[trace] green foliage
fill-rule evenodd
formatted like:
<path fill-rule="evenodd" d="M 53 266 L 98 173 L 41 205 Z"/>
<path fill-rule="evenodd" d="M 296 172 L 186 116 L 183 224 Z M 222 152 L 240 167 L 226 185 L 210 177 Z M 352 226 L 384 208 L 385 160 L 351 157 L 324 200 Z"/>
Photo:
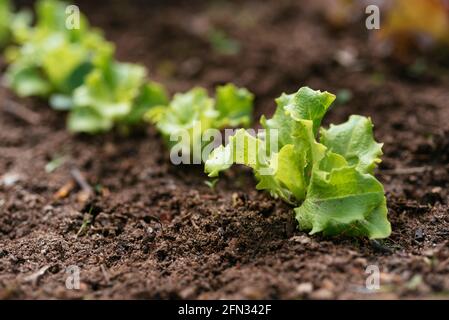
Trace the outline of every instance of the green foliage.
<path fill-rule="evenodd" d="M 143 119 L 143 115 L 154 106 L 166 104 L 168 99 L 164 89 L 158 84 L 154 82 L 146 82 L 146 69 L 139 65 L 114 61 L 111 56 L 107 55 L 94 63 L 94 68 L 87 76 L 84 83 L 74 91 L 72 100 L 69 104 L 71 109 L 68 121 L 69 131 L 76 132 L 96 133 L 109 130 L 116 124 L 127 126 L 137 124 Z"/>
<path fill-rule="evenodd" d="M 9 0 L 0 0 L 0 48 L 1 48 L 6 45 L 10 37 L 10 26 L 12 19 L 12 8 Z"/>
<path fill-rule="evenodd" d="M 372 239 L 377 238 L 384 238 L 390 235 L 391 228 L 387 218 L 387 210 L 383 187 L 372 175 L 362 173 L 352 166 L 346 166 L 339 168 L 334 168 L 330 171 L 314 170 L 305 201 L 300 207 L 295 209 L 296 217 L 301 228 L 305 230 L 311 230 L 311 234 L 322 232 L 326 235 L 366 236 Z"/>
<path fill-rule="evenodd" d="M 246 126 L 250 124 L 253 105 L 253 95 L 247 90 L 243 88 L 238 88 L 230 83 L 226 85 L 217 87 L 215 99 L 211 98 L 205 89 L 201 88 L 195 88 L 185 93 L 179 93 L 175 94 L 171 102 L 167 105 L 162 105 L 151 110 L 146 115 L 147 119 L 155 124 L 166 140 L 171 147 L 177 142 L 171 141 L 170 137 L 179 137 L 186 133 L 190 136 L 183 141 L 187 144 L 181 148 L 186 151 L 194 149 L 194 145 L 201 147 L 205 144 L 202 140 L 203 133 L 209 129 L 221 129 L 229 126 L 234 127 L 239 125 Z"/>
<path fill-rule="evenodd" d="M 92 62 L 98 52 L 106 50 L 113 51 L 113 46 L 105 40 L 99 31 L 90 28 L 85 17 L 80 15 L 80 29 L 70 29 L 66 27 L 65 3 L 53 0 L 42 0 L 36 3 L 36 25 L 31 25 L 32 18 L 30 13 L 26 12 L 19 13 L 13 20 L 13 39 L 16 45 L 8 48 L 6 55 L 8 62 L 11 63 L 6 74 L 7 84 L 20 96 L 34 96 L 47 97 L 56 93 L 69 94 L 76 88 L 82 84 L 85 76 L 89 73 L 92 67 Z"/>
<path fill-rule="evenodd" d="M 142 121 L 144 115 L 151 107 L 167 103 L 167 95 L 161 85 L 147 81 L 145 67 L 135 64 L 115 62 L 114 57 L 114 45 L 105 40 L 101 32 L 90 27 L 86 17 L 80 14 L 79 28 L 67 28 L 68 16 L 66 12 L 67 4 L 56 0 L 39 0 L 36 5 L 36 23 L 32 25 L 32 14 L 26 11 L 21 12 L 12 19 L 13 38 L 15 45 L 7 48 L 6 57 L 10 64 L 5 77 L 8 85 L 20 96 L 36 96 L 48 98 L 53 109 L 70 111 L 68 119 L 68 129 L 73 132 L 97 133 L 109 130 L 116 125 L 126 128 Z"/>
<path fill-rule="evenodd" d="M 321 143 L 325 145 L 329 150 L 341 155 L 348 161 L 349 165 L 355 165 L 360 172 L 372 174 L 377 164 L 381 162 L 380 156 L 382 155 L 382 144 L 375 142 L 373 135 L 373 125 L 370 119 L 362 116 L 352 115 L 346 123 L 338 125 L 331 125 L 328 130 L 324 129 L 321 130 Z"/>
<path fill-rule="evenodd" d="M 250 125 L 253 106 L 253 96 L 246 88 L 238 88 L 232 84 L 228 84 L 223 86 L 218 86 L 216 89 L 216 104 L 215 106 L 218 113 L 215 126 L 219 128 L 228 127 L 234 127 L 241 125 L 245 127 Z"/>
<path fill-rule="evenodd" d="M 372 174 L 380 160 L 382 146 L 374 141 L 371 119 L 359 116 L 351 116 L 347 122 L 337 126 L 332 126 L 327 130 L 321 128 L 319 143 L 316 138 L 323 117 L 335 99 L 334 95 L 304 87 L 294 94 L 289 95 L 283 94 L 277 101 L 277 109 L 273 117 L 268 120 L 262 117 L 261 124 L 266 130 L 265 135 L 257 137 L 252 136 L 246 131 L 242 129 L 229 139 L 228 145 L 219 147 L 213 151 L 205 165 L 205 170 L 211 177 L 215 177 L 222 171 L 230 168 L 232 164 L 242 164 L 252 168 L 258 181 L 257 189 L 266 190 L 274 196 L 296 205 L 295 213 L 300 228 L 314 234 L 320 232 L 326 235 L 366 236 L 370 238 L 386 238 L 392 232 L 387 217 L 387 210 L 383 187 Z M 277 148 L 274 148 L 273 141 L 277 141 Z"/>

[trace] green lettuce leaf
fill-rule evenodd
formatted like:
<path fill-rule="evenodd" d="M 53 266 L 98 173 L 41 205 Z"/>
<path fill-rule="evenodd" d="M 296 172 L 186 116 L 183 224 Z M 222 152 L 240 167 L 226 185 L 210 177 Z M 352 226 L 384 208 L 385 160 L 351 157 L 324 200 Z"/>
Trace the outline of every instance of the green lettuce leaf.
<path fill-rule="evenodd" d="M 8 72 L 5 76 L 5 80 L 10 87 L 13 88 L 17 95 L 22 97 L 29 96 L 44 96 L 49 95 L 52 90 L 50 83 L 46 80 L 42 70 L 34 66 L 26 64 L 15 64 L 9 67 Z"/>
<path fill-rule="evenodd" d="M 215 99 L 210 97 L 204 88 L 194 88 L 187 92 L 175 94 L 173 98 L 168 105 L 156 107 L 150 110 L 146 115 L 146 119 L 155 124 L 158 129 L 161 133 L 170 147 L 177 145 L 183 150 L 184 156 L 189 157 L 196 153 L 191 150 L 202 150 L 204 146 L 208 144 L 208 141 L 203 141 L 203 134 L 209 129 L 222 129 L 229 126 L 233 127 L 238 125 L 247 126 L 250 122 L 253 104 L 253 95 L 245 89 L 236 87 L 233 85 L 229 84 L 224 86 L 218 86 L 216 90 L 216 95 Z M 187 138 L 179 142 L 179 137 L 183 137 L 186 132 Z M 192 160 L 203 160 L 196 157 Z"/>
<path fill-rule="evenodd" d="M 140 89 L 144 83 L 146 75 L 146 71 L 144 67 L 137 65 L 125 63 L 119 63 L 112 61 L 107 66 L 94 69 L 86 78 L 84 84 L 75 90 L 73 98 L 74 104 L 74 108 L 92 108 L 100 115 L 111 120 L 124 118 L 132 111 L 133 103 L 140 93 Z"/>
<path fill-rule="evenodd" d="M 0 0 L 0 48 L 1 48 L 6 45 L 9 40 L 11 32 L 10 25 L 13 19 L 12 8 L 11 4 L 9 0 Z"/>
<path fill-rule="evenodd" d="M 250 125 L 253 105 L 254 95 L 244 88 L 238 88 L 232 84 L 228 84 L 226 85 L 217 87 L 216 92 L 216 108 L 219 113 L 218 117 L 216 121 L 216 126 L 220 128 L 227 127 L 234 127 L 240 125 L 245 127 Z"/>
<path fill-rule="evenodd" d="M 56 92 L 70 92 L 80 85 L 84 79 L 83 77 L 76 83 L 71 83 L 70 79 L 77 69 L 79 68 L 89 61 L 89 51 L 84 47 L 74 43 L 67 43 L 65 38 L 61 34 L 56 34 L 51 37 L 47 38 L 46 44 L 45 53 L 42 57 L 42 69 L 46 77 Z M 90 68 L 86 68 L 84 72 L 84 76 L 90 71 Z"/>
<path fill-rule="evenodd" d="M 264 141 L 253 136 L 244 129 L 239 129 L 234 135 L 229 138 L 229 143 L 225 146 L 220 146 L 212 152 L 208 161 L 206 162 L 205 167 L 206 172 L 208 172 L 210 177 L 214 177 L 218 176 L 219 172 L 228 169 L 234 164 L 242 164 L 252 168 L 255 170 L 268 169 L 270 160 L 265 151 L 265 145 Z"/>
<path fill-rule="evenodd" d="M 99 133 L 112 129 L 114 125 L 127 126 L 135 125 L 143 121 L 144 114 L 154 107 L 167 103 L 168 99 L 165 90 L 161 85 L 154 82 L 146 82 L 146 69 L 142 66 L 135 64 L 115 62 L 111 56 L 107 55 L 96 61 L 96 66 L 86 77 L 84 83 L 74 91 L 71 103 L 60 98 L 61 105 L 70 104 L 71 113 L 68 119 L 68 126 L 71 132 Z"/>
<path fill-rule="evenodd" d="M 89 27 L 86 18 L 81 14 L 80 19 L 80 29 L 67 29 L 66 24 L 66 9 L 67 5 L 63 2 L 52 0 L 41 0 L 36 3 L 36 22 L 34 26 L 31 25 L 32 18 L 28 11 L 24 11 L 16 15 L 12 20 L 13 38 L 16 45 L 8 48 L 6 54 L 7 59 L 10 65 L 6 73 L 6 83 L 20 96 L 36 96 L 47 97 L 53 94 L 61 94 L 70 95 L 74 89 L 82 84 L 86 75 L 91 71 L 93 61 L 99 52 L 108 51 L 113 51 L 113 46 L 103 38 L 100 32 Z"/>
<path fill-rule="evenodd" d="M 216 177 L 220 172 L 229 168 L 234 164 L 240 164 L 252 168 L 259 183 L 255 186 L 259 190 L 267 190 L 275 197 L 280 197 L 286 201 L 291 202 L 294 196 L 302 197 L 305 191 L 304 178 L 300 169 L 303 157 L 295 151 L 293 145 L 287 145 L 282 148 L 279 153 L 267 154 L 266 145 L 265 141 L 253 136 L 244 129 L 240 129 L 234 135 L 229 138 L 229 143 L 225 146 L 220 146 L 213 151 L 205 164 L 205 171 L 209 173 L 209 177 Z M 293 168 L 298 168 L 298 170 L 290 170 Z"/>
<path fill-rule="evenodd" d="M 296 131 L 297 120 L 308 120 L 312 121 L 313 132 L 314 136 L 317 132 L 322 119 L 332 103 L 335 99 L 335 95 L 326 92 L 316 91 L 307 87 L 303 87 L 293 94 L 283 94 L 276 100 L 277 108 L 273 117 L 268 120 L 262 115 L 261 122 L 262 126 L 267 130 L 269 135 L 270 129 L 276 129 L 278 133 L 278 137 L 280 146 L 294 143 L 298 140 L 293 137 L 292 132 Z"/>
<path fill-rule="evenodd" d="M 32 32 L 33 13 L 28 9 L 22 9 L 22 10 L 14 14 L 10 22 L 11 24 L 11 39 L 13 43 L 20 45 L 24 44 L 31 39 Z"/>
<path fill-rule="evenodd" d="M 377 165 L 381 161 L 380 157 L 382 154 L 382 144 L 375 142 L 373 135 L 373 125 L 370 119 L 362 116 L 352 115 L 346 123 L 338 125 L 331 125 L 329 129 L 322 129 L 320 133 L 321 137 L 320 141 L 330 150 L 343 156 L 348 161 L 349 165 L 355 165 L 362 173 L 372 173 Z"/>
<path fill-rule="evenodd" d="M 184 132 L 188 132 L 190 137 L 189 141 L 183 141 L 187 144 L 182 150 L 189 150 L 193 144 L 201 144 L 201 135 L 203 131 L 212 127 L 214 119 L 217 117 L 217 112 L 214 108 L 214 100 L 208 96 L 207 91 L 202 88 L 194 88 L 185 93 L 176 93 L 168 106 L 160 106 L 149 111 L 146 118 L 153 122 L 164 137 L 170 147 L 178 143 L 169 137 L 178 137 Z"/>
<path fill-rule="evenodd" d="M 85 107 L 81 108 L 74 108 L 69 114 L 67 122 L 68 131 L 75 132 L 94 133 L 103 132 L 107 131 L 113 128 L 114 123 L 112 119 L 104 117 L 98 112 L 94 108 Z"/>
<path fill-rule="evenodd" d="M 131 111 L 123 120 L 123 122 L 129 125 L 133 125 L 142 122 L 146 113 L 154 107 L 166 105 L 169 102 L 168 95 L 164 87 L 160 84 L 151 80 L 150 82 L 144 84 L 140 91 L 139 95 L 134 102 Z"/>
<path fill-rule="evenodd" d="M 387 218 L 386 201 L 382 184 L 369 174 L 361 173 L 355 167 L 345 167 L 333 169 L 330 173 L 314 169 L 307 193 L 306 199 L 299 208 L 294 209 L 300 228 L 304 230 L 311 230 L 310 234 L 321 232 L 325 235 L 342 235 L 359 237 L 366 236 L 372 239 L 388 237 L 392 230 Z"/>

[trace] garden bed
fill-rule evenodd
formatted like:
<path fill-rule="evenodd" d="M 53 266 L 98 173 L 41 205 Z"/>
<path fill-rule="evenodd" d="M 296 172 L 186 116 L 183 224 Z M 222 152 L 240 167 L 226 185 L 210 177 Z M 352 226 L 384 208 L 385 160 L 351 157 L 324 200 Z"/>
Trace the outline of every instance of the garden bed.
<path fill-rule="evenodd" d="M 0 174 L 3 178 L 0 184 L 0 298 L 186 298 L 203 299 L 226 298 L 273 299 L 324 298 L 449 298 L 449 104 L 449 74 L 445 68 L 429 59 L 429 72 L 418 77 L 395 61 L 378 56 L 368 40 L 369 32 L 363 28 L 363 21 L 336 32 L 326 24 L 316 7 L 305 1 L 241 1 L 223 2 L 175 1 L 94 2 L 83 1 L 79 4 L 94 26 L 104 28 L 107 38 L 116 43 L 119 60 L 144 63 L 150 71 L 150 76 L 166 85 L 170 92 L 186 90 L 198 84 L 212 90 L 216 85 L 231 81 L 255 93 L 255 117 L 275 111 L 273 100 L 283 91 L 293 92 L 303 85 L 339 94 L 350 89 L 352 98 L 331 108 L 325 124 L 343 122 L 351 113 L 372 117 L 377 140 L 385 143 L 383 161 L 376 173 L 386 189 L 392 236 L 382 241 L 311 236 L 297 230 L 291 207 L 254 189 L 255 182 L 249 169 L 237 167 L 225 174 L 213 190 L 204 183 L 207 179 L 201 166 L 173 166 L 162 140 L 152 127 L 141 128 L 127 137 L 114 133 L 95 136 L 71 135 L 65 130 L 65 115 L 51 110 L 45 102 L 34 99 L 19 99 L 6 89 L 0 89 Z M 241 45 L 238 55 L 228 55 L 212 50 L 207 31 L 211 26 L 224 31 Z M 381 291 L 368 291 L 365 286 L 367 265 L 378 265 L 381 272 Z M 66 268 L 71 265 L 80 267 L 81 289 L 66 289 Z M 73 178 L 78 171 L 95 191 L 95 196 L 88 199 Z M 10 111 L 10 104 L 19 104 L 28 110 L 25 116 Z M 63 159 L 61 165 L 53 170 L 46 165 L 54 159 Z M 353 58 L 348 62 L 340 57 L 349 55 Z"/>

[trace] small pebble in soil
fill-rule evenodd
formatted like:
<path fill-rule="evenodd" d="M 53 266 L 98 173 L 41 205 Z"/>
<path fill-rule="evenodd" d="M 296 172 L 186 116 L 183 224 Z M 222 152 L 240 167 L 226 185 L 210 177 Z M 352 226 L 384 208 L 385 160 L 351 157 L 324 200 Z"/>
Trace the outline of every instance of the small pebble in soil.
<path fill-rule="evenodd" d="M 312 293 L 310 297 L 313 299 L 322 300 L 326 300 L 333 299 L 334 297 L 334 295 L 330 290 L 326 289 L 320 289 Z"/>
<path fill-rule="evenodd" d="M 301 296 L 309 294 L 313 291 L 313 284 L 309 282 L 304 282 L 306 283 L 302 283 L 297 286 L 296 289 L 297 294 L 301 295 Z"/>
<path fill-rule="evenodd" d="M 181 290 L 179 294 L 179 296 L 183 299 L 192 299 L 196 293 L 196 287 L 192 287 L 187 287 Z"/>
<path fill-rule="evenodd" d="M 23 178 L 20 174 L 12 172 L 9 172 L 0 177 L 0 185 L 3 185 L 7 187 L 13 186 L 15 184 Z"/>
<path fill-rule="evenodd" d="M 307 244 L 311 242 L 311 239 L 309 237 L 301 235 L 297 235 L 299 236 L 294 236 L 289 239 L 291 241 L 302 244 Z"/>
<path fill-rule="evenodd" d="M 420 242 L 424 240 L 425 238 L 425 236 L 422 228 L 419 228 L 415 230 L 415 233 L 414 238 L 416 241 L 420 241 Z"/>

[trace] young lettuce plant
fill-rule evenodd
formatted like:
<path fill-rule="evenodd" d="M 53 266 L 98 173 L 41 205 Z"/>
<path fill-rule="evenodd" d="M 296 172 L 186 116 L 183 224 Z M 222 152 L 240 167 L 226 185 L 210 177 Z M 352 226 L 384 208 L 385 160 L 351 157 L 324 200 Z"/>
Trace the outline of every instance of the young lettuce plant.
<path fill-rule="evenodd" d="M 338 125 L 331 125 L 329 129 L 320 128 L 321 121 L 335 98 L 333 94 L 313 90 L 304 86 L 296 93 L 282 96 L 276 100 L 278 109 L 270 120 L 262 116 L 261 123 L 265 131 L 264 135 L 255 138 L 242 128 L 229 139 L 229 143 L 214 150 L 205 165 L 205 170 L 211 178 L 218 176 L 219 172 L 230 168 L 232 164 L 242 164 L 252 168 L 258 181 L 256 189 L 269 191 L 272 196 L 281 198 L 287 202 L 296 206 L 295 213 L 300 229 L 307 230 L 312 234 L 321 232 L 325 235 L 343 235 L 360 237 L 365 236 L 372 239 L 389 237 L 392 229 L 387 218 L 386 200 L 382 184 L 374 177 L 373 172 L 380 160 L 382 144 L 377 143 L 373 137 L 373 125 L 369 118 L 353 115 L 345 123 Z M 320 140 L 315 140 L 319 132 Z"/>
<path fill-rule="evenodd" d="M 95 133 L 108 131 L 115 126 L 125 129 L 142 121 L 145 113 L 155 106 L 167 104 L 168 98 L 164 88 L 159 83 L 146 81 L 146 69 L 140 65 L 115 61 L 111 53 L 106 53 L 98 55 L 94 62 L 94 69 L 87 75 L 83 84 L 75 90 L 70 100 L 66 102 L 70 112 L 68 119 L 68 129 L 73 132 Z"/>
<path fill-rule="evenodd" d="M 175 94 L 172 100 L 168 105 L 162 105 L 152 109 L 147 113 L 146 117 L 150 122 L 154 123 L 163 136 L 171 150 L 172 154 L 182 154 L 183 163 L 193 163 L 197 164 L 201 163 L 203 147 L 210 142 L 204 136 L 206 131 L 210 129 L 223 129 L 227 127 L 245 126 L 244 127 L 250 126 L 254 95 L 244 88 L 238 88 L 232 84 L 216 87 L 215 99 L 211 98 L 204 88 L 194 88 L 185 93 L 179 93 Z"/>
<path fill-rule="evenodd" d="M 104 39 L 100 31 L 91 28 L 85 16 L 80 15 L 79 28 L 70 29 L 66 26 L 66 3 L 54 0 L 40 0 L 36 5 L 36 24 L 31 26 L 32 17 L 29 12 L 21 12 L 12 20 L 13 37 L 16 45 L 7 49 L 7 60 L 11 63 L 6 74 L 7 84 L 20 96 L 37 96 L 49 98 L 51 106 L 56 110 L 69 110 L 68 127 L 71 132 L 97 133 L 107 131 L 118 125 L 122 130 L 141 122 L 145 113 L 153 106 L 167 103 L 167 95 L 161 85 L 146 81 L 146 71 L 143 66 L 127 63 L 119 63 L 114 60 L 115 46 Z"/>
<path fill-rule="evenodd" d="M 6 73 L 6 83 L 20 96 L 33 96 L 48 97 L 55 94 L 70 95 L 72 91 L 83 83 L 85 77 L 92 68 L 92 62 L 98 51 L 109 50 L 113 46 L 105 40 L 99 31 L 90 27 L 85 17 L 80 14 L 80 26 L 76 29 L 69 29 L 66 25 L 66 3 L 54 0 L 41 0 L 36 3 L 36 24 L 32 25 L 32 15 L 28 12 L 20 12 L 12 21 L 13 40 L 16 44 L 6 50 L 6 58 L 10 65 Z M 51 101 L 55 101 L 55 108 L 61 107 L 57 102 L 64 101 L 60 98 L 56 99 L 52 96 Z"/>

